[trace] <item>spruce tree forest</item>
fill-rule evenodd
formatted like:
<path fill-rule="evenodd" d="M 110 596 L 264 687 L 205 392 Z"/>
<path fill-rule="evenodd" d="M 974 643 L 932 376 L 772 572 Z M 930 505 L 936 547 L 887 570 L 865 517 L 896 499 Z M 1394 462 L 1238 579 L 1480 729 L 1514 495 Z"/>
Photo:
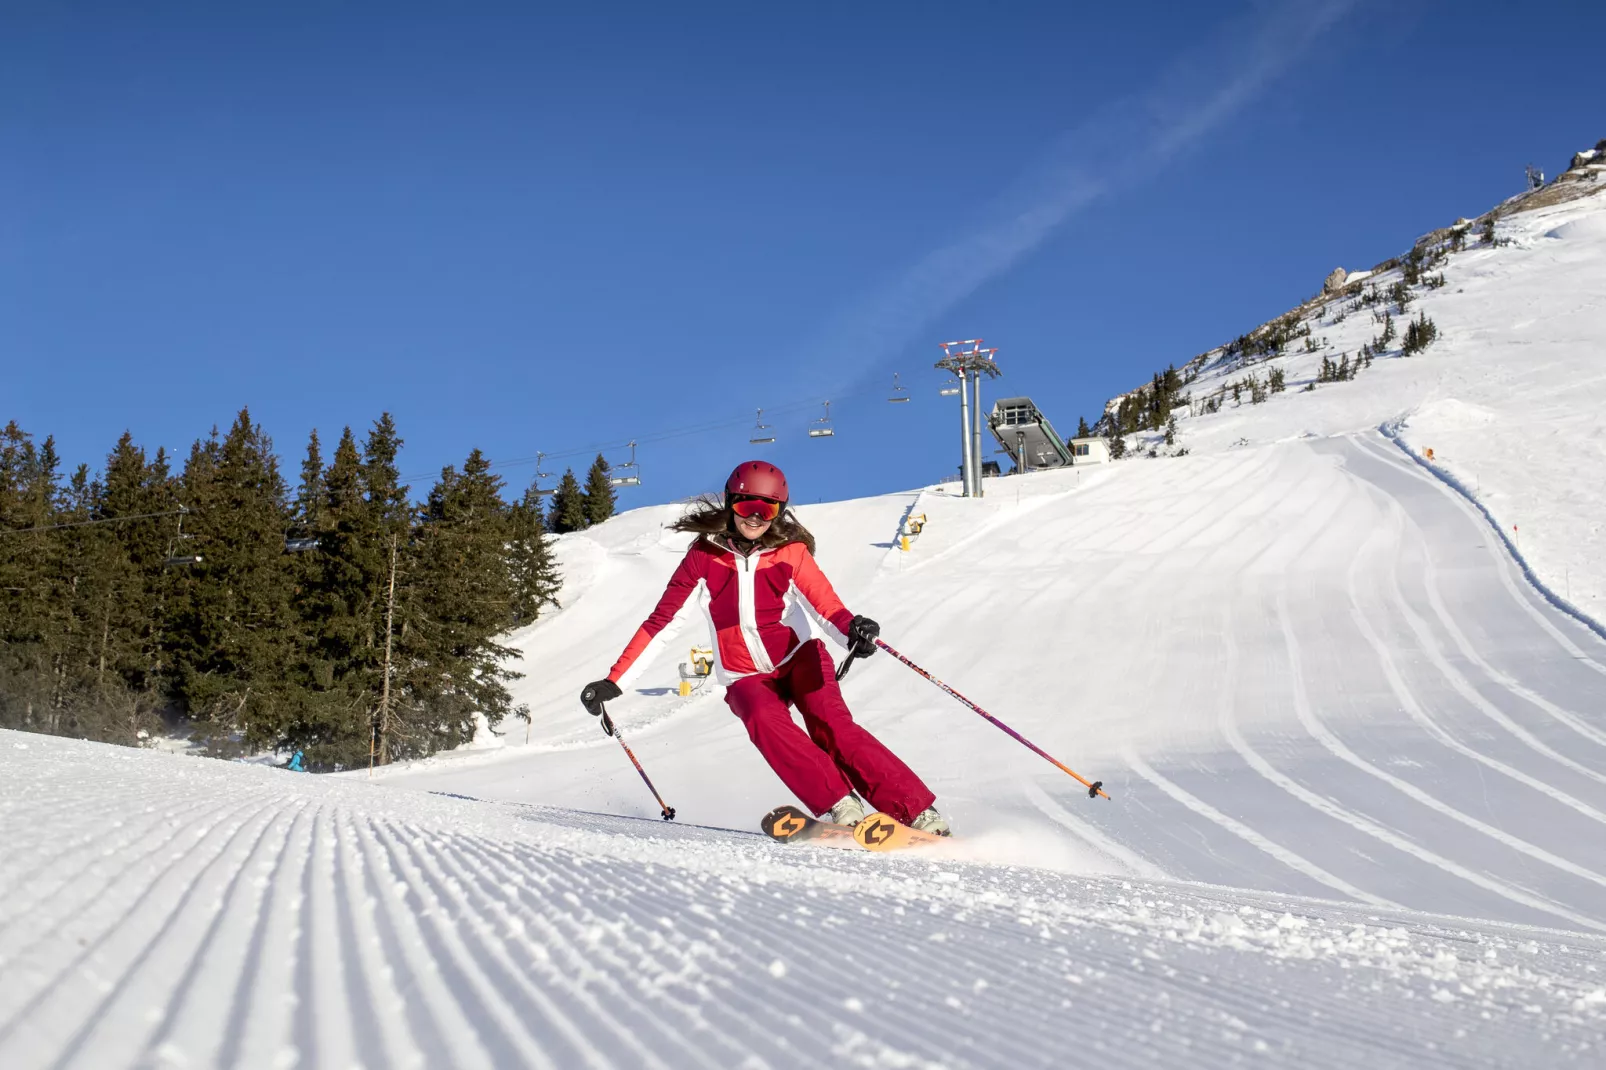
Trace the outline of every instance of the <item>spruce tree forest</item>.
<path fill-rule="evenodd" d="M 185 735 L 220 757 L 298 749 L 308 769 L 325 771 L 427 756 L 472 740 L 479 714 L 492 726 L 529 713 L 514 703 L 507 684 L 521 676 L 498 637 L 558 605 L 559 584 L 547 533 L 578 530 L 612 516 L 614 500 L 603 457 L 595 459 L 583 490 L 571 469 L 547 512 L 534 484 L 512 502 L 489 460 L 475 449 L 459 467 L 445 467 L 422 500 L 415 500 L 396 467 L 403 440 L 389 413 L 381 416 L 361 439 L 347 427 L 330 453 L 313 431 L 292 487 L 271 440 L 243 409 L 228 429 L 196 441 L 181 464 L 162 450 L 150 454 L 124 432 L 97 473 L 85 465 L 65 476 L 52 438 L 39 441 L 12 422 L 0 432 L 0 726 L 138 746 L 164 735 Z"/>

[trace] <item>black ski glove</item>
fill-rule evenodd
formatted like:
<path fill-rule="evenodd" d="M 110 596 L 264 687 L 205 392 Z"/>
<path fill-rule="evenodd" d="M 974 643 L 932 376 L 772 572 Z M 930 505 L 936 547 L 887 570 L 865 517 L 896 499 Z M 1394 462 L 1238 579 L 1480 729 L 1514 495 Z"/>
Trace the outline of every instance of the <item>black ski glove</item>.
<path fill-rule="evenodd" d="M 613 680 L 603 679 L 589 684 L 582 690 L 580 700 L 588 712 L 594 716 L 601 716 L 604 712 L 603 703 L 619 698 L 623 694 L 620 688 Z"/>
<path fill-rule="evenodd" d="M 879 635 L 880 629 L 878 623 L 867 617 L 861 615 L 852 617 L 848 635 L 851 653 L 858 658 L 867 658 L 876 652 L 875 640 Z"/>

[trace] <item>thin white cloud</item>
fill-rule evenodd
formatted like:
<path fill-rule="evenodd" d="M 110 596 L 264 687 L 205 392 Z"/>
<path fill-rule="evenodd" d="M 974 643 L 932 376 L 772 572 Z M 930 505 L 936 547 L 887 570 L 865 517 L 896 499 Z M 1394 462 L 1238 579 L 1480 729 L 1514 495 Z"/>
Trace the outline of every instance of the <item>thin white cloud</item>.
<path fill-rule="evenodd" d="M 1293 0 L 1287 3 L 1262 5 L 1249 19 L 1223 27 L 1206 43 L 1173 61 L 1142 94 L 1112 103 L 1060 139 L 1044 160 L 1005 189 L 986 210 L 981 223 L 921 258 L 887 287 L 853 308 L 825 332 L 817 352 L 841 352 L 844 345 L 876 364 L 919 338 L 941 314 L 1011 267 L 1046 240 L 1071 217 L 1135 175 L 1151 174 L 1204 140 L 1260 96 L 1326 32 L 1357 7 L 1362 0 Z"/>

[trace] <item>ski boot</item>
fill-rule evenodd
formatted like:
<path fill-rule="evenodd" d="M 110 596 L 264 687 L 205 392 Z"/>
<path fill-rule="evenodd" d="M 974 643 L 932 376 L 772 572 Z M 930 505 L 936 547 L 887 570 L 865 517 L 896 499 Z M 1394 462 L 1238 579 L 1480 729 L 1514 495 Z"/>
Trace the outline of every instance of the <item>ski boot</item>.
<path fill-rule="evenodd" d="M 918 831 L 940 836 L 951 836 L 951 830 L 948 822 L 933 806 L 923 810 L 908 826 Z"/>
<path fill-rule="evenodd" d="M 841 799 L 825 813 L 821 815 L 821 819 L 832 823 L 851 827 L 857 825 L 867 814 L 863 804 L 854 794 L 850 793 Z"/>

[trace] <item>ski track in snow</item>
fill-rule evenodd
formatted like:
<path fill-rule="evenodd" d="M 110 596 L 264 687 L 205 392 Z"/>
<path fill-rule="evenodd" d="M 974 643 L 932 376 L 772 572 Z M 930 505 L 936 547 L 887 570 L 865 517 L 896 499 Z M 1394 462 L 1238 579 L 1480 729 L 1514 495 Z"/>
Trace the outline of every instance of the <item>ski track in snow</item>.
<path fill-rule="evenodd" d="M 1590 1064 L 1606 1025 L 1606 939 L 1166 881 L 1098 878 L 929 856 L 814 851 L 716 829 L 658 826 L 578 812 L 447 798 L 355 782 L 0 732 L 0 801 L 9 835 L 0 903 L 0 1064 L 9 1068 L 158 1066 L 901 1067 L 1061 1066 L 1087 1057 L 1112 1066 L 1223 1064 L 1256 1053 L 1301 1066 L 1466 1066 Z"/>

